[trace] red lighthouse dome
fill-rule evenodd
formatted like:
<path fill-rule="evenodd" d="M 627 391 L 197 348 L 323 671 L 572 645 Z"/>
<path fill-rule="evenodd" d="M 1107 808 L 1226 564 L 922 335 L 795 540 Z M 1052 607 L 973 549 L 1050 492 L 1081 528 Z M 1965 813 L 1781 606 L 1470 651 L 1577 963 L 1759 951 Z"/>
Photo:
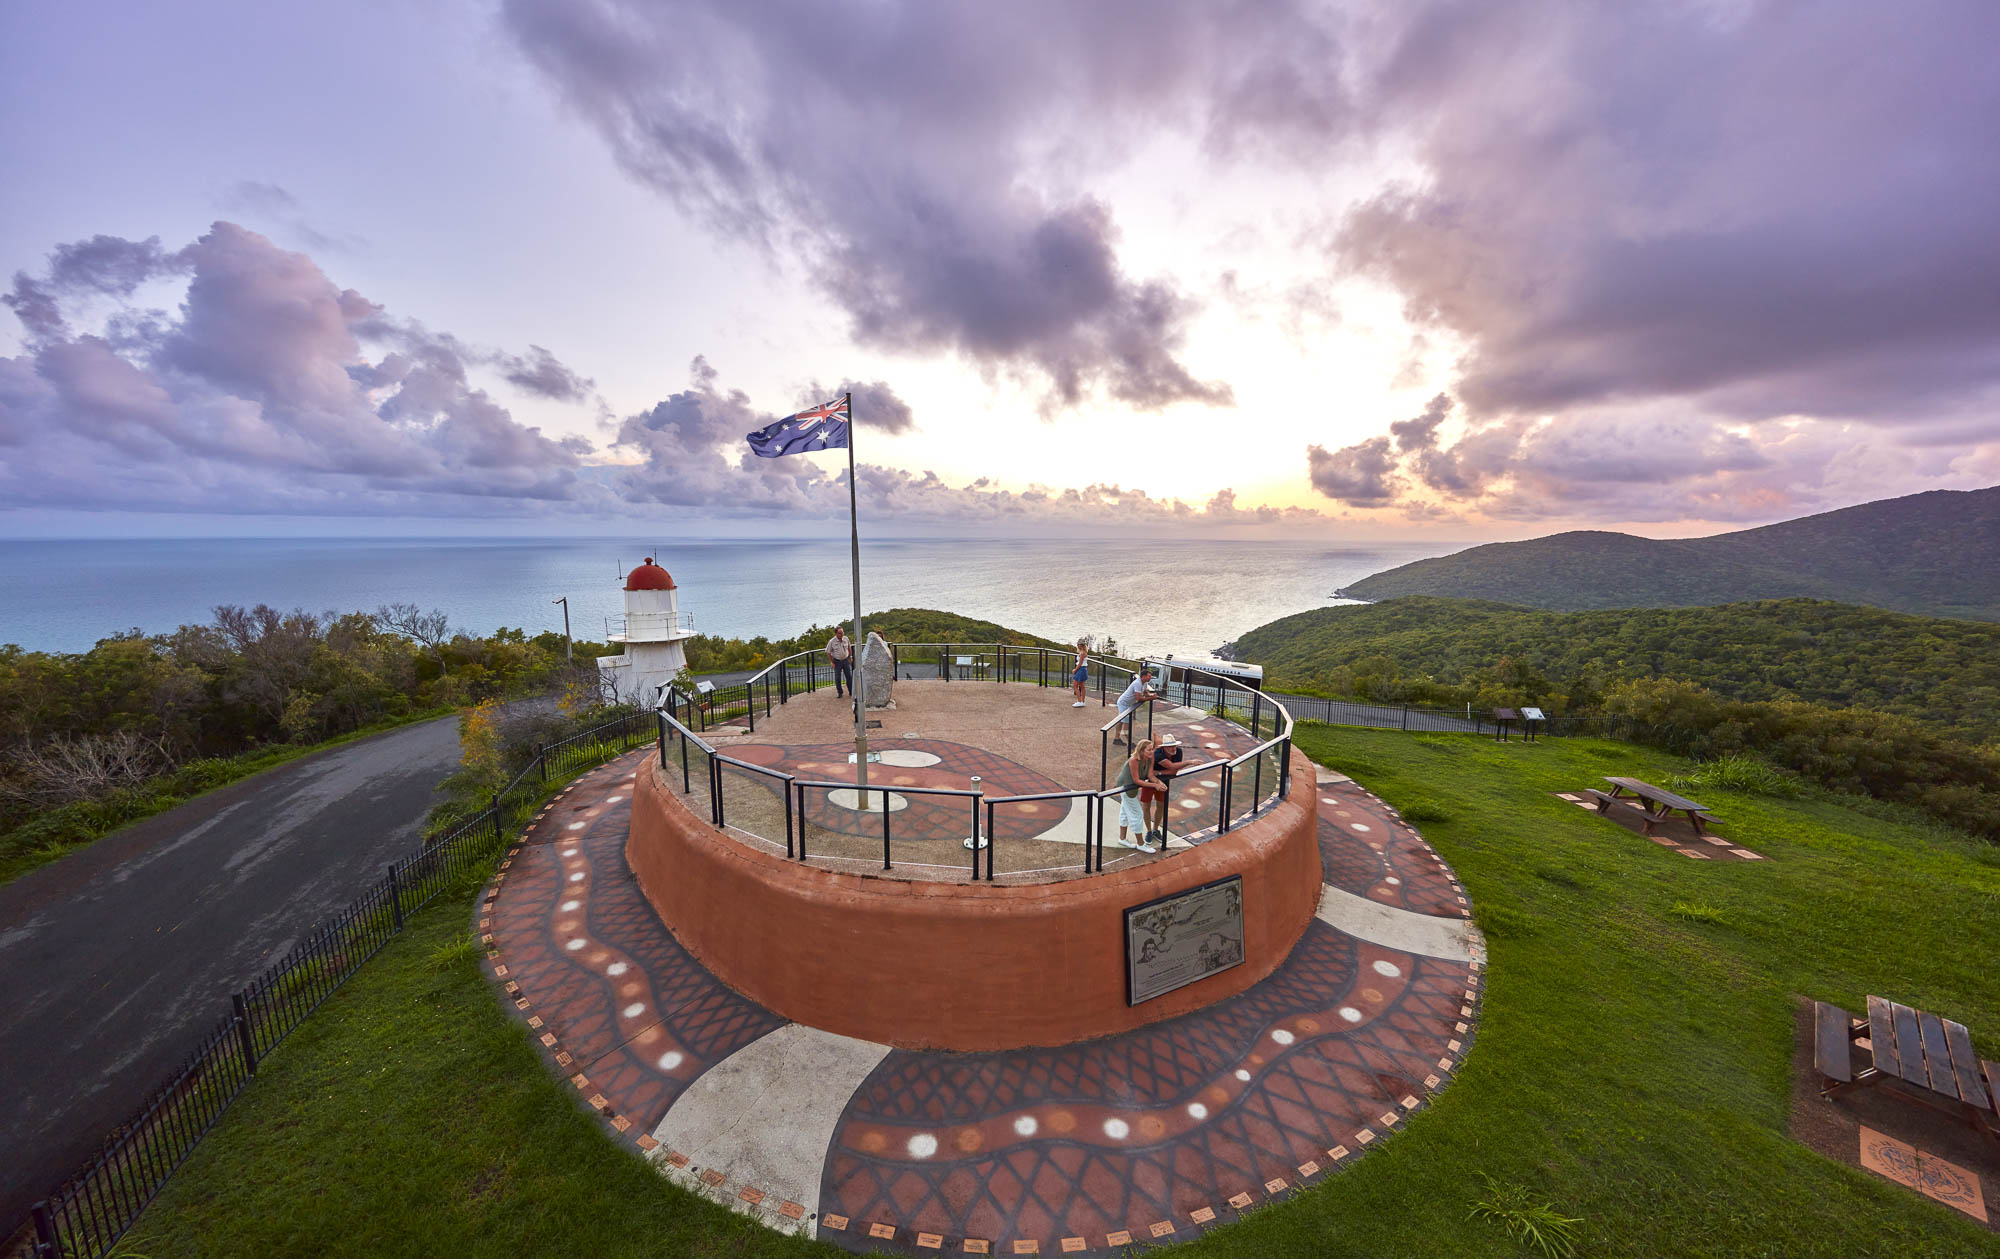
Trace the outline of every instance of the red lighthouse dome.
<path fill-rule="evenodd" d="M 673 580 L 667 571 L 655 564 L 651 557 L 647 557 L 644 562 L 629 572 L 624 588 L 628 591 L 649 590 L 671 590 L 676 588 Z"/>

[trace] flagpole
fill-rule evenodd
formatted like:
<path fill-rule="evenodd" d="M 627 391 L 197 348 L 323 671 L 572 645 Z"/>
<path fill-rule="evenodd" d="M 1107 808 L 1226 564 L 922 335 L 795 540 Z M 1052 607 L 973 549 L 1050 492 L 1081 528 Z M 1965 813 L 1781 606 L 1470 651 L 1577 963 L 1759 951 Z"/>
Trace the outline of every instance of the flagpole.
<path fill-rule="evenodd" d="M 859 570 L 858 520 L 854 447 L 857 425 L 850 391 L 846 396 L 848 427 L 851 563 L 853 607 L 854 665 L 851 692 L 855 702 L 855 752 L 857 771 L 857 811 L 868 812 L 865 669 L 861 667 L 865 643 Z"/>

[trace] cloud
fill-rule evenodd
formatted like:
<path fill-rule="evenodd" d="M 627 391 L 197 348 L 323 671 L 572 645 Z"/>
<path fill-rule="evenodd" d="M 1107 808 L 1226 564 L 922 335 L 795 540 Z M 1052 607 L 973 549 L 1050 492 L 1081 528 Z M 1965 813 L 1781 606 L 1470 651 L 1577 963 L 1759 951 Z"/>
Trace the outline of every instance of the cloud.
<path fill-rule="evenodd" d="M 595 382 L 580 376 L 557 359 L 550 351 L 539 345 L 531 345 L 526 356 L 503 355 L 499 360 L 506 379 L 523 390 L 539 397 L 566 402 L 582 402 L 595 394 Z"/>
<path fill-rule="evenodd" d="M 350 253 L 365 248 L 367 242 L 361 237 L 345 234 L 330 234 L 317 228 L 308 220 L 304 205 L 290 192 L 281 186 L 264 181 L 244 180 L 231 186 L 220 199 L 222 209 L 260 222 L 274 225 L 309 248 L 321 253 Z"/>
<path fill-rule="evenodd" d="M 1377 437 L 1331 452 L 1318 444 L 1310 445 L 1307 452 L 1309 481 L 1319 493 L 1349 506 L 1379 506 L 1393 501 L 1401 488 L 1401 482 L 1394 474 L 1398 463 L 1387 437 Z"/>
<path fill-rule="evenodd" d="M 146 511 L 484 513 L 501 501 L 589 499 L 595 489 L 577 476 L 581 451 L 518 422 L 468 379 L 468 361 L 513 359 L 494 351 L 467 358 L 456 341 L 395 319 L 355 291 L 336 288 L 313 260 L 232 223 L 218 221 L 198 240 L 170 254 L 154 239 L 136 242 L 101 236 L 54 249 L 46 277 L 17 276 L 9 301 L 31 336 L 27 353 L 0 361 L 0 436 L 11 448 L 0 474 L 0 489 L 11 504 Z M 125 298 L 150 279 L 187 276 L 178 314 L 122 312 L 106 321 L 107 333 L 72 333 L 63 302 L 70 296 Z M 537 347 L 524 362 L 552 374 L 568 371 Z M 369 345 L 392 346 L 376 358 Z"/>
<path fill-rule="evenodd" d="M 724 234 L 758 243 L 786 264 L 800 263 L 864 345 L 893 351 L 958 354 L 983 367 L 1037 378 L 1052 410 L 1101 396 L 1144 410 L 1184 402 L 1232 406 L 1228 382 L 1197 378 L 1180 356 L 1197 301 L 1169 276 L 1135 276 L 1120 259 L 1117 217 L 1089 188 L 1092 178 L 1167 127 L 1196 135 L 1209 152 L 1228 158 L 1316 153 L 1348 116 L 1331 18 L 1305 2 L 1215 6 L 1186 0 L 1078 5 L 1053 1 L 977 6 L 781 3 L 746 5 L 509 0 L 504 19 L 522 52 L 603 136 L 627 170 Z"/>
<path fill-rule="evenodd" d="M 1448 328 L 1471 344 L 1454 392 L 1476 414 L 1545 412 L 1671 397 L 1753 423 L 1797 413 L 1896 424 L 1985 395 L 2000 370 L 2000 155 L 1987 122 L 2000 112 L 2000 85 L 1986 52 L 2000 36 L 2000 7 L 1940 0 L 1900 11 L 1894 23 L 1866 5 L 1603 6 L 1434 4 L 1407 8 L 1369 76 L 1368 103 L 1385 133 L 1405 136 L 1425 169 L 1422 182 L 1383 191 L 1346 218 L 1333 246 L 1343 268 L 1389 281 L 1418 321 Z"/>
<path fill-rule="evenodd" d="M 808 391 L 809 405 L 852 393 L 854 420 L 858 425 L 875 428 L 895 436 L 915 429 L 915 416 L 910 406 L 885 382 L 879 380 L 865 383 L 848 380 L 829 390 L 816 384 Z"/>
<path fill-rule="evenodd" d="M 1326 245 L 1339 275 L 1383 281 L 1401 295 L 1417 337 L 1461 347 L 1450 390 L 1379 438 L 1309 455 L 1306 473 L 1321 491 L 1348 503 L 1444 504 L 1508 518 L 1758 520 L 1948 484 L 1978 485 L 2000 448 L 2000 170 L 1986 120 L 2000 113 L 2000 85 L 1983 50 L 2000 37 L 2000 8 L 1937 0 L 1887 21 L 1860 5 L 1584 6 L 1539 1 L 1505 6 L 1441 2 L 1396 7 L 1353 52 L 1352 102 L 1379 143 L 1403 145 L 1421 172 L 1344 210 Z"/>
<path fill-rule="evenodd" d="M 635 461 L 616 469 L 611 482 L 618 497 L 635 505 L 658 504 L 718 516 L 844 519 L 849 505 L 845 460 L 795 456 L 766 459 L 749 454 L 744 435 L 771 423 L 778 415 L 756 408 L 742 391 L 724 389 L 714 368 L 700 356 L 689 365 L 690 387 L 621 422 L 611 453 L 631 455 Z M 871 518 L 909 524 L 967 529 L 1140 528 L 1167 523 L 1181 529 L 1324 525 L 1325 516 L 1303 508 L 1236 508 L 1234 490 L 1220 490 L 1204 507 L 1106 483 L 1064 490 L 1035 484 L 1019 491 L 999 488 L 986 477 L 955 485 L 929 470 L 918 472 L 861 462 L 856 468 L 857 490 Z M 880 384 L 868 405 L 893 419 L 891 425 L 909 424 L 907 408 Z M 816 402 L 848 390 L 814 386 L 809 396 Z M 853 385 L 857 409 L 863 406 L 863 386 Z"/>

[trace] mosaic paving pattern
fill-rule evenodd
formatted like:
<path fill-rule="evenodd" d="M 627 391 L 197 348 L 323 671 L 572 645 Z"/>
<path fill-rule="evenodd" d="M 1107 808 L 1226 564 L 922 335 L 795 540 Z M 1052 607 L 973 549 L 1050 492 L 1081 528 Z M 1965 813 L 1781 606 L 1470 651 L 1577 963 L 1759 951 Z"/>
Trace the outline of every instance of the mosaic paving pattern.
<path fill-rule="evenodd" d="M 900 1233 L 933 1233 L 948 1240 L 1039 1238 L 1049 1250 L 1062 1238 L 1081 1237 L 1093 1251 L 1118 1232 L 1151 1238 L 1154 1223 L 1197 1232 L 1196 1211 L 1211 1221 L 1236 1213 L 1232 1198 L 1259 1204 L 1322 1171 L 1396 1123 L 1442 1082 L 1457 1051 L 1444 1049 L 1468 994 L 1469 966 L 1421 958 L 1362 943 L 1315 920 L 1287 963 L 1252 991 L 1191 1015 L 1124 1035 L 1060 1049 L 988 1054 L 891 1053 L 858 1092 L 835 1136 L 822 1197 L 822 1216 L 896 1223 Z"/>
<path fill-rule="evenodd" d="M 582 778 L 551 804 L 505 867 L 479 925 L 502 956 L 495 970 L 563 1075 L 589 1082 L 586 1096 L 604 1097 L 608 1114 L 650 1131 L 685 1087 L 710 1067 L 785 1021 L 722 985 L 676 943 L 642 895 L 623 858 L 632 776 L 644 751 L 619 760 Z"/>
<path fill-rule="evenodd" d="M 1450 874 L 1418 834 L 1382 800 L 1353 783 L 1320 783 L 1318 835 L 1326 883 L 1387 905 L 1436 916 L 1463 916 L 1468 902 Z"/>
<path fill-rule="evenodd" d="M 506 862 L 480 912 L 494 976 L 539 1038 L 546 1056 L 608 1124 L 684 1182 L 772 1225 L 801 1228 L 847 1249 L 905 1254 L 1117 1253 L 1131 1244 L 1179 1240 L 1315 1182 L 1381 1139 L 1450 1079 L 1467 1049 L 1482 976 L 1479 965 L 1393 950 L 1314 921 L 1291 956 L 1262 984 L 1207 1009 L 1130 1033 L 1062 1048 L 979 1054 L 890 1050 L 861 1082 L 830 1131 L 818 1202 L 799 1202 L 699 1161 L 700 1153 L 659 1148 L 649 1134 L 692 1082 L 718 1063 L 785 1024 L 776 1015 L 722 987 L 671 939 L 623 864 L 632 776 L 649 752 L 636 753 L 582 779 L 547 809 Z M 1354 784 L 1320 786 L 1320 841 L 1330 884 L 1396 908 L 1449 918 L 1466 915 L 1463 894 L 1433 852 L 1381 802 Z M 1208 721 L 1215 742 L 1250 736 Z"/>

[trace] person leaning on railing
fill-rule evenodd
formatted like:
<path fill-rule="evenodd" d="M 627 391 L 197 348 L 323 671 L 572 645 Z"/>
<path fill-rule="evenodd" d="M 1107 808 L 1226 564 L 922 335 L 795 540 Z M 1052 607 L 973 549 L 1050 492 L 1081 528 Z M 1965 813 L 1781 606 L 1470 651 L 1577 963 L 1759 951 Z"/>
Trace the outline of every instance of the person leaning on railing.
<path fill-rule="evenodd" d="M 1165 840 L 1162 834 L 1160 849 L 1153 849 L 1149 844 L 1145 802 L 1142 798 L 1142 790 L 1165 792 L 1165 785 L 1155 776 L 1153 757 L 1154 741 L 1149 739 L 1140 742 L 1121 766 L 1113 785 L 1122 789 L 1120 805 L 1118 842 L 1124 846 L 1150 853 L 1164 848 Z M 1128 832 L 1135 832 L 1141 837 L 1136 841 L 1128 838 Z"/>
<path fill-rule="evenodd" d="M 1140 705 L 1155 702 L 1160 694 L 1153 689 L 1154 670 L 1148 666 L 1142 668 L 1118 698 L 1118 717 L 1123 724 L 1122 737 L 1113 740 L 1114 744 L 1128 747 L 1132 745 L 1137 711 Z"/>

